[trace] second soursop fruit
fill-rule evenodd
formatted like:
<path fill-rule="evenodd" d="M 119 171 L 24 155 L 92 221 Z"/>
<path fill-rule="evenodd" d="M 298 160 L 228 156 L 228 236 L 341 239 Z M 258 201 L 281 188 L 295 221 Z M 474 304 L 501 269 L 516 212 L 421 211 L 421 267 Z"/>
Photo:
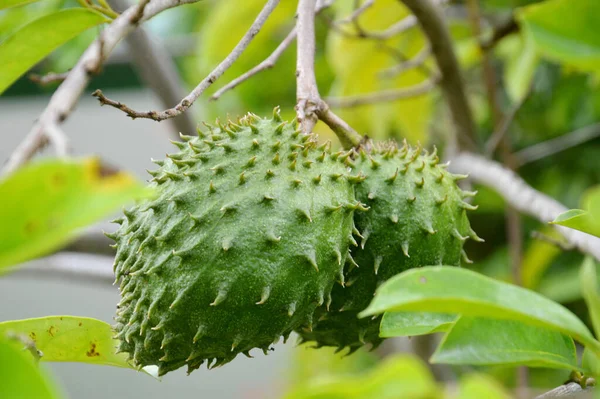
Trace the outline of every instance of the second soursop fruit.
<path fill-rule="evenodd" d="M 121 343 L 119 350 L 129 353 L 136 366 L 158 365 L 160 375 L 186 365 L 191 372 L 205 362 L 212 367 L 229 362 L 238 354 L 258 347 L 266 351 L 273 342 L 302 326 L 310 329 L 315 309 L 332 301 L 330 294 L 335 281 L 343 281 L 343 268 L 349 249 L 355 209 L 363 207 L 355 199 L 352 185 L 346 177 L 349 168 L 343 163 L 348 157 L 331 156 L 327 146 L 318 147 L 314 135 L 303 135 L 275 113 L 273 119 L 262 119 L 250 114 L 236 124 L 214 127 L 194 138 L 185 137 L 186 142 L 176 144 L 181 151 L 170 155 L 153 174 L 159 195 L 157 199 L 127 211 L 114 238 L 118 247 L 115 270 L 122 297 L 118 306 L 116 331 Z"/>
<path fill-rule="evenodd" d="M 395 275 L 407 269 L 429 265 L 460 265 L 461 260 L 468 260 L 462 246 L 467 239 L 481 240 L 470 227 L 466 211 L 475 207 L 464 201 L 475 193 L 462 191 L 455 182 L 463 176 L 452 175 L 440 164 L 436 154 L 421 154 L 421 148 L 414 149 L 406 145 L 400 149 L 393 143 L 384 143 L 367 153 L 362 149 L 356 157 L 353 173 L 360 175 L 362 182 L 355 186 L 355 196 L 369 207 L 369 211 L 355 214 L 356 236 L 357 245 L 350 250 L 357 267 L 350 266 L 346 273 L 346 288 L 333 287 L 333 302 L 328 312 L 325 308 L 320 308 L 319 321 L 313 331 L 299 330 L 302 341 L 313 341 L 319 346 L 349 347 L 352 352 L 368 342 L 376 346 L 383 340 L 379 336 L 380 317 L 373 319 L 358 319 L 357 314 L 366 308 L 372 299 L 378 285 Z"/>

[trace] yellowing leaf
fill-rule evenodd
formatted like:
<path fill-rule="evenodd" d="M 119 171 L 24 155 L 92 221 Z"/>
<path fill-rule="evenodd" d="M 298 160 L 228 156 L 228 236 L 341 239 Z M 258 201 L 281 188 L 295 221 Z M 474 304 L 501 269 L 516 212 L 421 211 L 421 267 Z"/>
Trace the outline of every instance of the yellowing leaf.
<path fill-rule="evenodd" d="M 76 234 L 76 230 L 103 218 L 115 210 L 136 198 L 144 198 L 151 195 L 151 191 L 129 174 L 124 172 L 114 172 L 102 167 L 98 159 L 89 158 L 80 160 L 61 160 L 51 159 L 29 164 L 0 181 L 0 198 L 4 199 L 0 212 L 0 269 L 46 254 L 66 243 Z"/>
<path fill-rule="evenodd" d="M 51 316 L 47 317 L 8 321 L 0 323 L 0 336 L 20 334 L 34 342 L 37 349 L 43 352 L 42 361 L 67 362 L 79 362 L 99 364 L 130 368 L 125 354 L 114 354 L 117 343 L 112 337 L 113 333 L 110 325 L 102 321 L 85 317 L 63 316 Z"/>

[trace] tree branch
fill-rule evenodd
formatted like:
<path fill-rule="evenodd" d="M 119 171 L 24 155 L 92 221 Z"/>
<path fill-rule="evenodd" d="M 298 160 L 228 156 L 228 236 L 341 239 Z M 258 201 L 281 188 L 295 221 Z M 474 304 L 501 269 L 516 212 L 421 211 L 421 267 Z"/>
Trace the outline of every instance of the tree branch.
<path fill-rule="evenodd" d="M 205 90 L 209 87 L 238 59 L 261 29 L 268 18 L 279 3 L 280 0 L 269 0 L 259 14 L 249 29 L 227 57 L 205 78 L 196 86 L 193 91 L 180 101 L 175 107 L 162 111 L 146 111 L 142 112 L 136 111 L 122 103 L 106 98 L 100 90 L 96 90 L 93 95 L 98 98 L 102 105 L 109 105 L 121 110 L 133 119 L 140 118 L 151 119 L 157 121 L 161 121 L 175 117 L 183 113 L 194 103 Z"/>
<path fill-rule="evenodd" d="M 46 144 L 48 140 L 56 139 L 58 132 L 60 132 L 59 125 L 67 119 L 92 76 L 99 68 L 120 40 L 133 30 L 138 24 L 151 18 L 164 10 L 184 4 L 193 3 L 199 0 L 153 0 L 148 4 L 144 1 L 129 8 L 104 29 L 100 37 L 91 44 L 81 57 L 75 66 L 69 73 L 67 77 L 54 93 L 48 105 L 24 140 L 10 156 L 4 168 L 5 173 L 11 172 L 31 158 L 36 152 Z"/>
<path fill-rule="evenodd" d="M 600 137 L 600 123 L 598 123 L 578 129 L 574 131 L 546 141 L 530 146 L 515 153 L 514 156 L 516 163 L 519 167 L 538 160 L 571 148 Z"/>
<path fill-rule="evenodd" d="M 478 142 L 475 125 L 472 114 L 464 88 L 464 84 L 453 47 L 448 29 L 437 7 L 429 0 L 399 0 L 414 14 L 421 28 L 428 39 L 441 75 L 440 86 L 445 96 L 453 118 L 457 139 L 462 149 L 476 149 Z"/>
<path fill-rule="evenodd" d="M 422 95 L 427 93 L 436 87 L 437 79 L 431 78 L 413 86 L 387 90 L 371 93 L 335 98 L 333 97 L 327 98 L 327 102 L 333 107 L 348 108 L 362 105 L 393 101 L 415 97 Z"/>
<path fill-rule="evenodd" d="M 471 153 L 462 153 L 452 160 L 450 168 L 453 172 L 469 174 L 472 180 L 493 189 L 505 199 L 507 203 L 519 211 L 534 217 L 543 223 L 547 223 L 553 220 L 560 214 L 568 210 L 564 205 L 531 187 L 514 172 L 497 163 Z M 600 238 L 575 230 L 561 226 L 553 225 L 567 241 L 582 252 L 589 254 L 600 261 Z"/>
<path fill-rule="evenodd" d="M 297 103 L 296 108 L 297 118 L 300 123 L 305 134 L 311 133 L 319 118 L 326 123 L 336 134 L 345 148 L 357 147 L 363 138 L 344 121 L 330 110 L 326 102 L 321 99 L 318 89 L 314 70 L 315 50 L 315 18 L 316 0 L 300 0 L 298 5 L 297 40 L 297 66 L 296 70 L 297 84 Z"/>
<path fill-rule="evenodd" d="M 144 82 L 158 97 L 164 107 L 168 107 L 181 99 L 185 94 L 184 85 L 177 70 L 175 63 L 170 55 L 158 40 L 154 40 L 144 28 L 138 27 L 125 38 L 129 54 L 130 54 L 135 68 Z M 174 138 L 179 139 L 178 132 L 195 132 L 196 124 L 190 114 L 182 114 L 172 120 L 173 127 L 171 134 Z M 122 11 L 130 5 L 127 0 L 110 0 L 110 2 L 117 11 Z"/>
<path fill-rule="evenodd" d="M 314 12 L 316 4 L 316 0 L 299 0 L 297 16 L 298 20 L 297 25 L 298 36 L 297 41 L 297 65 L 296 70 L 297 96 L 297 102 L 296 109 L 298 121 L 301 123 L 303 132 L 307 134 L 312 131 L 318 119 L 317 113 L 322 104 L 316 81 L 314 69 L 315 59 L 315 23 Z"/>
<path fill-rule="evenodd" d="M 265 70 L 273 68 L 278 60 L 286 49 L 290 46 L 292 42 L 296 39 L 297 33 L 295 25 L 294 27 L 275 50 L 264 60 L 253 68 L 236 78 L 213 94 L 210 99 L 212 101 L 219 99 L 224 93 L 235 88 L 245 81 L 257 74 Z M 318 14 L 323 10 L 331 6 L 332 2 L 331 0 L 325 0 L 317 3 L 315 13 Z"/>

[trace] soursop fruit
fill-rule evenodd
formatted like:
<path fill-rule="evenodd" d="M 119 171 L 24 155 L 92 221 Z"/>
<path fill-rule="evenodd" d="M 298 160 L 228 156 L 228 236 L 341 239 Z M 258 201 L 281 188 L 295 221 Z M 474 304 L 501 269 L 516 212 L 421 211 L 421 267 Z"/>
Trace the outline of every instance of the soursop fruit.
<path fill-rule="evenodd" d="M 208 367 L 219 366 L 254 348 L 268 350 L 271 344 L 300 327 L 310 330 L 316 307 L 331 303 L 331 290 L 336 280 L 343 283 L 343 267 L 348 257 L 355 210 L 365 209 L 355 198 L 348 170 L 349 153 L 331 154 L 328 145 L 318 146 L 314 135 L 301 135 L 293 123 L 282 122 L 277 110 L 272 119 L 261 119 L 251 114 L 234 123 L 212 127 L 195 138 L 183 136 L 184 143 L 175 142 L 180 151 L 157 163 L 161 168 L 151 172 L 159 197 L 124 212 L 119 230 L 110 236 L 117 242 L 115 272 L 122 298 L 118 306 L 115 329 L 120 340 L 119 351 L 127 352 L 136 366 L 158 365 L 160 375 L 187 365 L 189 373 L 205 362 Z"/>
<path fill-rule="evenodd" d="M 481 240 L 470 227 L 466 211 L 476 208 L 464 200 L 476 193 L 462 191 L 455 182 L 465 176 L 451 174 L 440 164 L 436 153 L 422 155 L 420 147 L 412 148 L 406 144 L 400 149 L 393 143 L 383 143 L 368 152 L 362 150 L 356 154 L 354 171 L 363 181 L 355 186 L 355 197 L 369 207 L 368 212 L 355 214 L 355 233 L 357 245 L 350 250 L 355 263 L 346 270 L 345 287 L 333 287 L 333 302 L 328 312 L 325 308 L 319 309 L 318 316 L 320 320 L 312 331 L 298 329 L 302 342 L 314 341 L 317 346 L 334 346 L 340 349 L 349 347 L 351 352 L 368 343 L 376 347 L 383 339 L 378 336 L 381 317 L 370 319 L 358 319 L 357 314 L 366 308 L 372 299 L 378 285 L 395 275 L 407 269 L 429 265 L 460 265 L 461 261 L 470 262 L 462 247 L 467 239 Z"/>

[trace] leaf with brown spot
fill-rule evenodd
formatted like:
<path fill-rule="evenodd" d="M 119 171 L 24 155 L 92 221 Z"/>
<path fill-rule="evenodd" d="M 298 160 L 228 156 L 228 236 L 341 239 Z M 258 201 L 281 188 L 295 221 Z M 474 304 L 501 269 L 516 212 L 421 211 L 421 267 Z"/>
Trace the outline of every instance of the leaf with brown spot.
<path fill-rule="evenodd" d="M 105 217 L 115 210 L 133 200 L 149 197 L 152 192 L 128 173 L 111 170 L 105 167 L 95 158 L 65 160 L 49 159 L 30 164 L 10 175 L 0 181 L 0 196 L 3 204 L 0 208 L 0 273 L 9 266 L 49 253 L 65 244 L 74 237 L 78 229 L 84 227 Z"/>
<path fill-rule="evenodd" d="M 102 321 L 92 318 L 69 316 L 50 316 L 47 317 L 8 321 L 0 323 L 0 338 L 10 334 L 22 334 L 32 339 L 37 347 L 43 354 L 40 361 L 69 362 L 81 362 L 135 369 L 127 361 L 127 355 L 123 353 L 119 354 L 114 353 L 119 341 L 112 338 L 114 333 L 110 325 Z M 152 375 L 149 369 L 147 372 Z"/>

